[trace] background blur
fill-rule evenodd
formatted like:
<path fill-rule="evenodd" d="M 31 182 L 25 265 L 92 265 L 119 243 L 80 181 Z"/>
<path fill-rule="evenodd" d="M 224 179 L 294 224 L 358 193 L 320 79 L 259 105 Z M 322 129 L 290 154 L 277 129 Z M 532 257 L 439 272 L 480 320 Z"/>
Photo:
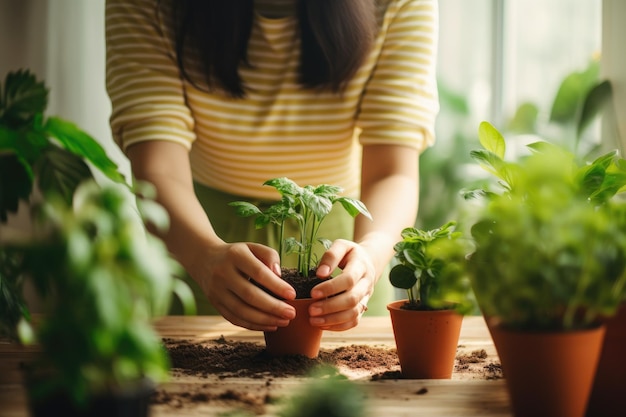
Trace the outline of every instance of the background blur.
<path fill-rule="evenodd" d="M 587 70 L 590 66 L 600 64 L 600 77 L 610 79 L 614 87 L 617 114 L 626 114 L 626 58 L 621 44 L 626 35 L 626 0 L 440 0 L 440 44 L 438 72 L 441 100 L 441 112 L 437 125 L 437 142 L 421 159 L 422 189 L 418 225 L 426 227 L 434 227 L 458 214 L 460 184 L 475 175 L 469 163 L 469 151 L 477 147 L 477 127 L 481 121 L 488 120 L 505 133 L 513 131 L 511 121 L 524 103 L 535 112 L 537 125 L 547 124 L 551 106 L 560 84 L 570 74 Z M 129 170 L 126 159 L 112 142 L 108 122 L 110 107 L 105 88 L 104 0 L 0 0 L 0 77 L 4 78 L 8 71 L 28 67 L 51 89 L 48 113 L 71 120 L 98 139 L 127 174 Z M 597 139 L 621 148 L 617 133 L 626 140 L 626 118 L 609 121 L 611 127 L 600 130 L 600 123 L 593 131 Z"/>

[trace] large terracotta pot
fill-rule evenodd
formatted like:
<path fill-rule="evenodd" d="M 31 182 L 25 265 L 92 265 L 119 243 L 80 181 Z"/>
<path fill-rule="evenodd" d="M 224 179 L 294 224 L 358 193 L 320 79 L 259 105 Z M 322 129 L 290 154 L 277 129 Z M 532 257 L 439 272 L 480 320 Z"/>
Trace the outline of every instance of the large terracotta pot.
<path fill-rule="evenodd" d="M 622 304 L 616 315 L 605 321 L 606 333 L 592 392 L 587 411 L 587 417 L 621 417 L 626 416 L 626 304 Z"/>
<path fill-rule="evenodd" d="M 561 332 L 526 332 L 507 330 L 500 325 L 491 323 L 490 329 L 501 364 L 515 417 L 584 417 L 602 347 L 605 330 L 604 326 L 586 330 Z"/>
<path fill-rule="evenodd" d="M 294 307 L 296 311 L 296 317 L 291 321 L 287 327 L 282 327 L 275 331 L 271 332 L 264 332 L 267 353 L 272 356 L 293 355 L 303 355 L 313 359 L 318 356 L 323 331 L 318 327 L 310 325 L 308 307 L 317 300 L 310 298 L 304 299 L 286 300 L 286 302 Z"/>
<path fill-rule="evenodd" d="M 399 300 L 386 305 L 390 315 L 403 378 L 412 379 L 450 379 L 452 374 L 463 316 L 452 310 L 420 311 L 401 309 L 408 300 Z"/>

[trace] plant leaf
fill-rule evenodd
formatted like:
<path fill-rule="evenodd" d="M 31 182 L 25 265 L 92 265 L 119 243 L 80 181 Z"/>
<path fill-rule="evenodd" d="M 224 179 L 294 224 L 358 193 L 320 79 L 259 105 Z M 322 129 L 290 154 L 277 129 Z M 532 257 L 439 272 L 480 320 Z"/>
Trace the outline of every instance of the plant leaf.
<path fill-rule="evenodd" d="M 302 194 L 302 188 L 289 178 L 283 177 L 270 179 L 262 184 L 273 187 L 282 195 L 297 196 Z"/>
<path fill-rule="evenodd" d="M 234 207 L 236 214 L 242 217 L 247 217 L 261 214 L 261 210 L 253 204 L 245 201 L 237 201 L 228 203 L 228 205 Z"/>
<path fill-rule="evenodd" d="M 579 138 L 603 108 L 609 103 L 613 93 L 612 88 L 612 84 L 607 80 L 606 80 L 594 86 L 584 98 L 582 110 L 577 127 L 577 135 Z"/>
<path fill-rule="evenodd" d="M 50 146 L 42 155 L 36 166 L 38 185 L 42 193 L 46 194 L 50 192 L 58 193 L 70 205 L 74 192 L 80 183 L 84 180 L 92 178 L 91 172 L 83 160 L 78 156 L 64 149 L 54 146 Z"/>
<path fill-rule="evenodd" d="M 51 136 L 58 140 L 64 148 L 82 158 L 86 159 L 110 179 L 115 182 L 125 183 L 125 179 L 120 173 L 117 166 L 108 156 L 100 144 L 85 132 L 72 123 L 56 117 L 50 117 L 47 121 L 44 128 Z"/>
<path fill-rule="evenodd" d="M 27 202 L 32 191 L 33 179 L 32 171 L 21 162 L 15 154 L 5 154 L 0 156 L 0 222 L 5 223 L 8 218 L 8 213 L 16 213 L 20 200 Z"/>
<path fill-rule="evenodd" d="M 322 219 L 328 215 L 332 209 L 332 201 L 328 198 L 324 196 L 319 196 L 314 193 L 312 188 L 305 187 L 302 194 L 302 198 L 304 205 L 310 209 L 318 220 Z"/>
<path fill-rule="evenodd" d="M 340 203 L 343 207 L 352 217 L 356 217 L 358 214 L 362 214 L 369 219 L 372 220 L 372 216 L 371 215 L 364 204 L 359 200 L 348 197 L 338 197 L 335 201 Z"/>
<path fill-rule="evenodd" d="M 417 283 L 417 279 L 413 270 L 405 265 L 399 264 L 396 265 L 390 270 L 389 277 L 391 283 L 394 287 L 402 289 L 410 289 Z"/>
<path fill-rule="evenodd" d="M 9 72 L 6 77 L 0 100 L 0 122 L 13 129 L 32 123 L 36 115 L 44 112 L 47 105 L 48 95 L 48 91 L 43 82 L 38 82 L 35 76 L 27 70 L 19 70 L 16 72 Z"/>
<path fill-rule="evenodd" d="M 506 148 L 505 141 L 501 133 L 492 125 L 488 122 L 484 121 L 480 123 L 478 132 L 480 144 L 488 151 L 494 154 L 501 159 L 503 159 L 505 154 Z"/>

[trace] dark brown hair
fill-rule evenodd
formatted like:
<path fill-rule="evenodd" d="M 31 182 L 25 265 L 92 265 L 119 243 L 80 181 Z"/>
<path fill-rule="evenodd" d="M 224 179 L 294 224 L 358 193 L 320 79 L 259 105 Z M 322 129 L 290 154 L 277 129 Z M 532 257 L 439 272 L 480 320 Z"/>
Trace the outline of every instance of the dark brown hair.
<path fill-rule="evenodd" d="M 172 7 L 175 42 L 178 64 L 184 78 L 198 86 L 197 72 L 193 70 L 193 62 L 199 62 L 202 80 L 209 89 L 220 87 L 233 97 L 245 97 L 245 87 L 238 72 L 239 64 L 248 65 L 247 50 L 254 17 L 254 0 L 171 0 L 168 4 Z M 296 0 L 301 44 L 301 54 L 299 72 L 299 83 L 306 88 L 328 89 L 334 92 L 341 92 L 360 67 L 370 50 L 376 29 L 375 0 Z"/>

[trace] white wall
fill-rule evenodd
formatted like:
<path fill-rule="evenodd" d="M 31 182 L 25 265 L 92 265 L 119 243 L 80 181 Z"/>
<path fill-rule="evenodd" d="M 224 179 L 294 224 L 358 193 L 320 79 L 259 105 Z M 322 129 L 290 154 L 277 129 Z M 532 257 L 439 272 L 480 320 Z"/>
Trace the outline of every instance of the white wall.
<path fill-rule="evenodd" d="M 604 139 L 614 141 L 621 140 L 622 157 L 626 156 L 626 55 L 623 42 L 626 38 L 626 0 L 603 0 L 603 40 L 602 69 L 604 76 L 612 82 L 615 95 L 614 101 L 616 118 L 608 118 L 604 124 Z"/>
<path fill-rule="evenodd" d="M 104 14 L 105 0 L 0 0 L 0 76 L 3 80 L 8 71 L 23 68 L 30 68 L 50 88 L 48 114 L 58 116 L 72 121 L 99 141 L 112 159 L 116 161 L 127 178 L 129 171 L 128 162 L 119 149 L 112 141 L 108 120 L 111 110 L 105 87 L 105 59 Z"/>

